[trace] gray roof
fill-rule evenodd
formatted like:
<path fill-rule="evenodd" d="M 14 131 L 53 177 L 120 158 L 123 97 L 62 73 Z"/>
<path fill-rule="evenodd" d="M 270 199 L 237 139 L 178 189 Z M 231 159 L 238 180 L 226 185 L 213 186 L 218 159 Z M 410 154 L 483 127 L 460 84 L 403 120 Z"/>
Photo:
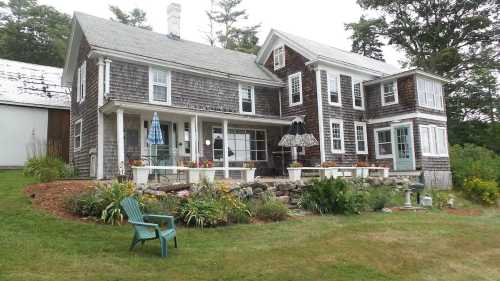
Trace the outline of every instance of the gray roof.
<path fill-rule="evenodd" d="M 69 89 L 61 86 L 62 69 L 48 66 L 38 65 L 3 59 L 0 59 L 0 104 L 10 104 L 49 108 L 58 108 L 69 109 L 70 101 Z"/>
<path fill-rule="evenodd" d="M 402 71 L 401 69 L 388 63 L 363 56 L 359 54 L 347 51 L 314 41 L 295 35 L 274 29 L 273 31 L 282 38 L 289 40 L 310 52 L 317 58 L 323 58 L 341 62 L 383 73 L 384 75 L 396 73 Z"/>
<path fill-rule="evenodd" d="M 74 15 L 89 44 L 93 46 L 165 61 L 206 70 L 220 72 L 243 77 L 266 80 L 274 82 L 282 82 L 261 66 L 257 64 L 255 55 L 224 49 L 181 39 L 177 40 L 171 39 L 164 34 L 154 32 L 130 26 L 113 21 L 104 19 L 78 12 Z"/>

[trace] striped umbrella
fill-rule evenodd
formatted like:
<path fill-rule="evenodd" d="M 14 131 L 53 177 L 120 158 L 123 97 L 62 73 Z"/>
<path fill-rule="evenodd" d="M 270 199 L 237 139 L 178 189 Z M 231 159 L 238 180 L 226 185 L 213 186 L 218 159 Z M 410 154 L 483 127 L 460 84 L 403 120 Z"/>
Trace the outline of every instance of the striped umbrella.
<path fill-rule="evenodd" d="M 287 133 L 283 136 L 278 145 L 285 147 L 297 147 L 301 146 L 308 147 L 319 145 L 319 144 L 315 137 L 311 134 L 306 132 L 304 124 L 302 120 L 297 117 L 292 123 Z"/>
<path fill-rule="evenodd" d="M 154 112 L 152 120 L 151 126 L 148 137 L 148 143 L 152 145 L 164 144 L 162 133 L 161 131 L 159 118 L 157 112 Z"/>

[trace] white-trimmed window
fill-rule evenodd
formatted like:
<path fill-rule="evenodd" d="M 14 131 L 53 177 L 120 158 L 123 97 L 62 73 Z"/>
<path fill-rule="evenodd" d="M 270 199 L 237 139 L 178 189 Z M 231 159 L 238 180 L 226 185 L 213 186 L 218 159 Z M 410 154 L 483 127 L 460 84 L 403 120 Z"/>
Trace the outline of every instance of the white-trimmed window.
<path fill-rule="evenodd" d="M 332 153 L 344 153 L 344 137 L 343 124 L 343 120 L 337 119 L 330 119 L 331 143 L 331 149 Z"/>
<path fill-rule="evenodd" d="M 386 127 L 384 128 L 380 128 L 374 129 L 376 159 L 380 159 L 391 158 L 393 157 L 392 150 L 392 142 L 391 129 L 390 127 Z"/>
<path fill-rule="evenodd" d="M 359 154 L 368 154 L 368 150 L 366 124 L 365 122 L 354 122 L 355 131 L 356 149 L 356 153 Z"/>
<path fill-rule="evenodd" d="M 84 61 L 78 69 L 77 72 L 77 93 L 76 97 L 77 103 L 81 103 L 85 100 L 86 92 L 86 61 Z"/>
<path fill-rule="evenodd" d="M 274 65 L 274 70 L 277 70 L 284 67 L 285 65 L 285 49 L 284 45 L 282 45 L 275 47 L 273 51 Z"/>
<path fill-rule="evenodd" d="M 301 72 L 298 72 L 288 76 L 288 82 L 289 102 L 289 106 L 293 106 L 302 104 L 303 99 L 302 94 L 302 85 Z"/>
<path fill-rule="evenodd" d="M 421 146 L 423 156 L 439 157 L 448 157 L 448 151 L 447 132 L 445 127 L 438 127 L 434 125 L 419 125 L 420 132 Z"/>
<path fill-rule="evenodd" d="M 78 119 L 80 120 L 75 121 L 74 126 L 74 151 L 78 151 L 81 149 L 82 141 L 82 119 Z"/>
<path fill-rule="evenodd" d="M 170 75 L 171 77 L 170 71 L 165 70 L 151 67 L 149 73 L 149 79 L 150 83 L 149 92 L 149 99 L 150 103 L 154 103 L 158 104 L 169 105 L 171 104 L 171 80 Z"/>
<path fill-rule="evenodd" d="M 342 104 L 341 97 L 340 76 L 339 74 L 332 73 L 328 73 L 327 76 L 328 99 L 330 105 L 339 106 L 343 105 Z"/>
<path fill-rule="evenodd" d="M 353 108 L 356 109 L 363 110 L 365 109 L 364 100 L 364 93 L 362 85 L 362 81 L 353 79 L 352 86 Z"/>
<path fill-rule="evenodd" d="M 228 160 L 232 162 L 251 161 L 267 161 L 267 138 L 265 130 L 258 129 L 228 128 Z M 224 141 L 222 128 L 218 127 L 214 127 L 212 130 L 213 146 L 213 161 L 222 161 L 224 156 L 223 153 Z"/>
<path fill-rule="evenodd" d="M 191 152 L 191 136 L 190 123 L 188 122 L 184 122 L 183 141 L 183 147 L 184 153 L 185 155 L 189 155 Z"/>
<path fill-rule="evenodd" d="M 421 77 L 417 77 L 417 89 L 419 104 L 419 106 L 430 108 L 438 110 L 444 110 L 443 89 L 441 82 L 434 80 L 428 79 Z"/>
<path fill-rule="evenodd" d="M 249 114 L 255 114 L 255 99 L 254 86 L 242 84 L 240 84 L 239 87 L 239 103 L 240 113 Z"/>
<path fill-rule="evenodd" d="M 390 105 L 399 103 L 398 102 L 398 98 L 397 81 L 393 80 L 394 81 L 390 81 L 381 83 L 381 96 L 382 106 Z"/>

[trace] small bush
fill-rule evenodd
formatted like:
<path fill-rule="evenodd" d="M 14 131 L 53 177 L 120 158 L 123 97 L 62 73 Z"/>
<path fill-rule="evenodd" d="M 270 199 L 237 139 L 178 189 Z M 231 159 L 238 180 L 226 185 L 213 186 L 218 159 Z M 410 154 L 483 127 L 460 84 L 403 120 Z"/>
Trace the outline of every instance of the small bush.
<path fill-rule="evenodd" d="M 303 194 L 299 201 L 299 207 L 321 214 L 335 213 L 336 214 L 359 214 L 364 209 L 366 201 L 365 192 L 356 186 L 350 185 L 345 181 L 341 179 L 334 179 L 331 178 L 327 179 L 315 180 L 312 187 L 303 193 Z"/>
<path fill-rule="evenodd" d="M 477 178 L 473 178 L 465 181 L 463 191 L 466 197 L 472 201 L 478 203 L 486 205 L 492 205 L 496 203 L 496 200 L 499 196 L 499 189 L 495 181 L 490 181 L 482 180 Z"/>
<path fill-rule="evenodd" d="M 94 190 L 90 191 L 87 191 L 70 197 L 66 199 L 65 205 L 66 209 L 72 213 L 82 217 L 100 217 L 103 208 L 101 202 L 97 197 Z"/>
<path fill-rule="evenodd" d="M 452 146 L 450 150 L 450 162 L 453 175 L 453 180 L 454 186 L 460 190 L 464 187 L 466 179 L 471 178 L 477 178 L 489 181 L 497 181 L 498 184 L 500 179 L 500 156 L 496 155 L 494 152 L 482 147 L 471 144 L 465 144 L 464 146 L 456 145 Z"/>
<path fill-rule="evenodd" d="M 286 205 L 278 200 L 274 195 L 268 194 L 264 194 L 261 199 L 254 203 L 253 208 L 253 212 L 256 218 L 260 220 L 267 221 L 282 221 L 287 219 L 288 215 L 288 209 Z"/>
<path fill-rule="evenodd" d="M 386 207 L 391 203 L 393 195 L 392 193 L 392 189 L 390 188 L 382 187 L 378 187 L 376 188 L 371 188 L 368 193 L 367 200 L 367 204 L 370 209 L 374 211 L 379 211 Z"/>
<path fill-rule="evenodd" d="M 157 200 L 146 200 L 144 203 L 144 212 L 151 214 L 165 214 L 175 216 L 177 216 L 178 209 L 180 206 L 180 199 L 175 196 L 166 196 L 160 198 Z"/>
<path fill-rule="evenodd" d="M 24 169 L 24 173 L 26 176 L 30 176 L 38 178 L 42 182 L 48 182 L 63 178 L 68 173 L 65 163 L 60 159 L 48 156 L 37 156 L 32 158 L 27 161 Z"/>

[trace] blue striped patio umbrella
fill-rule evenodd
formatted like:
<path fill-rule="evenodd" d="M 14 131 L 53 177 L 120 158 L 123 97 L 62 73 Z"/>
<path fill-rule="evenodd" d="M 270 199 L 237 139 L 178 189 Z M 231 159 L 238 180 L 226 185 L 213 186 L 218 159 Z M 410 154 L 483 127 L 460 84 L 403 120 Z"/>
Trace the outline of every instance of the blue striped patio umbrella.
<path fill-rule="evenodd" d="M 148 136 L 148 143 L 152 145 L 164 144 L 162 133 L 161 131 L 159 118 L 157 112 L 154 112 L 153 116 L 150 130 Z"/>

